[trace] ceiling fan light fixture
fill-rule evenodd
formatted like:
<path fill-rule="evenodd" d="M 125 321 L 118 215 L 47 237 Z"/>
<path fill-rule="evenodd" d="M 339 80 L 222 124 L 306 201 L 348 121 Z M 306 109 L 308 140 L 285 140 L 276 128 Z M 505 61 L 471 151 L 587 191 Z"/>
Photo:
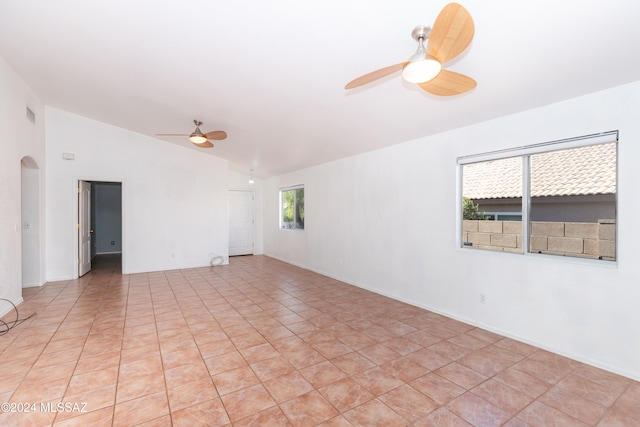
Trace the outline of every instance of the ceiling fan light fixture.
<path fill-rule="evenodd" d="M 427 54 L 427 50 L 424 44 L 425 40 L 428 39 L 431 32 L 431 27 L 421 25 L 414 28 L 412 32 L 412 38 L 418 42 L 418 47 L 415 53 L 409 59 L 410 62 L 403 68 L 402 76 L 407 82 L 414 83 L 423 83 L 433 79 L 439 74 L 442 68 L 440 62 L 435 58 Z"/>
<path fill-rule="evenodd" d="M 203 123 L 197 119 L 193 121 L 196 126 L 196 128 L 192 134 L 190 134 L 189 139 L 192 143 L 197 144 L 204 144 L 208 140 L 200 130 L 199 127 Z"/>
<path fill-rule="evenodd" d="M 200 134 L 199 134 L 194 133 L 189 136 L 189 139 L 192 143 L 197 144 L 202 144 L 206 142 L 207 142 L 207 138 Z"/>
<path fill-rule="evenodd" d="M 410 58 L 411 62 L 404 67 L 402 74 L 403 79 L 411 83 L 423 83 L 433 79 L 439 74 L 442 68 L 441 64 L 434 58 L 429 56 L 424 53 L 418 52 Z"/>

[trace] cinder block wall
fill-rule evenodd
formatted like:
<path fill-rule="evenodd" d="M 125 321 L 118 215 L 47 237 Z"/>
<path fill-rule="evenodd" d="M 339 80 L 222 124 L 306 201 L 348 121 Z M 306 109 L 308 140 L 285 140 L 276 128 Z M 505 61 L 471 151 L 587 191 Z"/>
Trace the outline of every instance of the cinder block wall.
<path fill-rule="evenodd" d="M 614 219 L 602 219 L 595 223 L 557 222 L 547 222 L 537 221 L 531 222 L 530 245 L 530 252 L 610 260 L 615 260 L 615 245 L 616 225 Z M 463 246 L 472 248 L 507 252 L 522 253 L 522 223 L 517 221 L 501 221 L 463 220 Z"/>

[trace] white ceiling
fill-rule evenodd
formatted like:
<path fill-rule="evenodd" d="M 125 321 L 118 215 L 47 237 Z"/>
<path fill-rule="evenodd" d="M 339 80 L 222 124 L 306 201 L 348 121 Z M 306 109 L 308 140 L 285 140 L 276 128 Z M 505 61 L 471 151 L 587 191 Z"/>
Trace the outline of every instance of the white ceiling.
<path fill-rule="evenodd" d="M 302 168 L 635 81 L 640 79 L 640 3 L 636 0 L 541 0 L 535 1 L 494 0 L 460 0 L 474 18 L 476 35 L 468 49 L 444 67 L 474 77 L 479 86 L 466 94 L 445 98 L 433 96 L 402 80 L 398 73 L 347 93 L 342 87 L 350 80 L 365 73 L 406 60 L 417 48 L 410 34 L 417 24 L 431 25 L 447 1 L 405 0 L 242 0 L 232 1 L 210 0 L 0 0 L 0 55 L 14 68 L 46 104 L 152 137 L 155 133 L 191 133 L 196 118 L 204 122 L 202 131 L 225 130 L 229 136 L 211 149 L 200 149 L 204 155 L 215 155 L 229 160 L 232 169 L 265 177 Z M 157 144 L 173 143 L 193 147 L 185 138 L 163 138 Z"/>

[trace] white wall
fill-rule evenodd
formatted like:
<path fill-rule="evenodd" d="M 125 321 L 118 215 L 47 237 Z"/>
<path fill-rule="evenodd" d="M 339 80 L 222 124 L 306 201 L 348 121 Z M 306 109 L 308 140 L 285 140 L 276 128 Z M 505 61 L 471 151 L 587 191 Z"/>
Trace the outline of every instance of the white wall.
<path fill-rule="evenodd" d="M 640 323 L 640 278 L 638 213 L 640 209 L 640 195 L 637 190 L 640 174 L 637 162 L 640 154 L 640 86 L 639 82 L 556 104 L 406 143 L 269 179 L 264 184 L 264 250 L 266 254 L 395 298 L 442 313 L 636 379 L 640 379 L 640 343 L 637 328 Z M 618 263 L 589 263 L 554 256 L 529 256 L 458 249 L 456 157 L 466 155 L 612 130 L 620 130 L 618 194 Z M 278 188 L 301 183 L 305 185 L 305 228 L 303 232 L 278 230 Z M 480 293 L 486 295 L 486 304 L 480 304 Z"/>
<path fill-rule="evenodd" d="M 47 281 L 77 278 L 77 200 L 77 180 L 122 182 L 123 220 L 123 274 L 204 266 L 209 265 L 211 252 L 228 257 L 228 209 L 227 184 L 228 162 L 216 157 L 48 107 L 46 136 L 47 140 L 47 211 Z M 76 160 L 63 160 L 62 153 L 73 153 Z"/>
<path fill-rule="evenodd" d="M 40 167 L 40 192 L 38 196 L 40 213 L 44 213 L 44 137 L 44 105 L 6 62 L 0 56 L 0 298 L 8 299 L 17 304 L 22 301 L 22 289 L 21 210 L 21 159 L 28 156 Z M 27 105 L 37 115 L 35 125 L 25 117 Z M 43 233 L 40 233 L 39 242 L 34 250 L 39 251 L 42 259 L 44 243 Z M 8 303 L 0 301 L 0 317 L 12 308 Z M 34 276 L 44 278 L 44 269 L 40 267 L 40 272 Z M 33 224 L 39 230 L 43 230 L 43 223 Z M 45 216 L 39 215 L 40 221 Z"/>

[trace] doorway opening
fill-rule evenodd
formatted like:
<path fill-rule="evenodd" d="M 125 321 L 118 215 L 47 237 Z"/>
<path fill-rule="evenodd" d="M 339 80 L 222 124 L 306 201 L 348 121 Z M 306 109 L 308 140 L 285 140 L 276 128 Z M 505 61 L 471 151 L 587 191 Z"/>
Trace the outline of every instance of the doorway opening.
<path fill-rule="evenodd" d="M 97 257 L 109 259 L 113 258 L 121 260 L 123 248 L 123 239 L 122 182 L 91 181 L 78 181 L 78 277 L 82 276 L 92 270 L 92 262 Z M 118 261 L 117 266 L 122 272 L 122 263 Z"/>
<path fill-rule="evenodd" d="M 231 190 L 229 192 L 229 256 L 249 255 L 253 255 L 254 251 L 254 213 L 253 199 L 253 191 Z"/>
<path fill-rule="evenodd" d="M 42 285 L 41 264 L 41 241 L 40 218 L 40 170 L 36 162 L 33 158 L 27 156 L 21 159 L 21 238 L 22 288 Z"/>

